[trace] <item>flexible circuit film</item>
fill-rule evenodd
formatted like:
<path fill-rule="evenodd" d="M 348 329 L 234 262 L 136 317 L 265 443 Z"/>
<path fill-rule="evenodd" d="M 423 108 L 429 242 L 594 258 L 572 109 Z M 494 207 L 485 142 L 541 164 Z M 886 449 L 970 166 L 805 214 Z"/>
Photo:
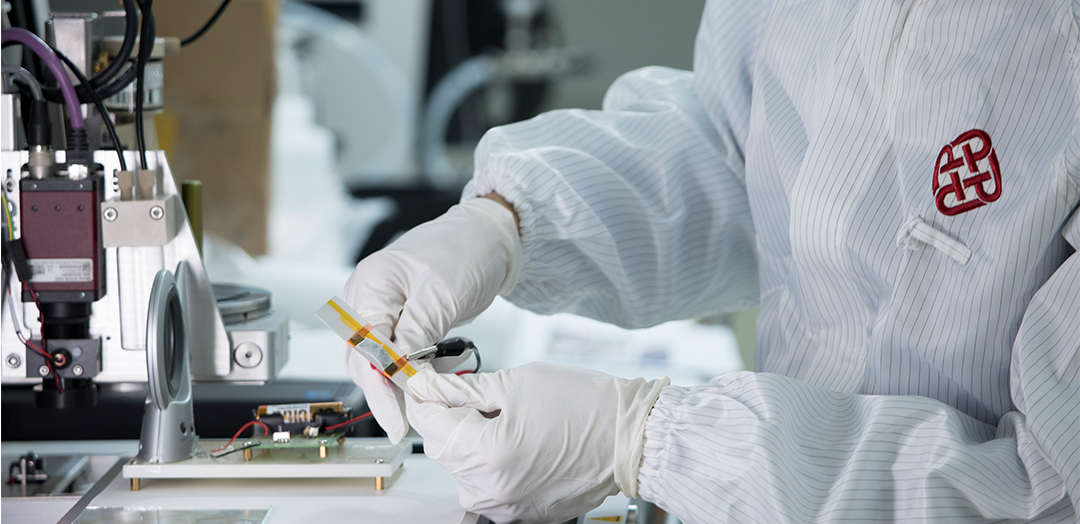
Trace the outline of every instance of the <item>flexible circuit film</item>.
<path fill-rule="evenodd" d="M 404 389 L 406 381 L 416 373 L 416 369 L 408 362 L 407 356 L 392 343 L 374 332 L 374 327 L 353 310 L 339 297 L 335 296 L 316 312 L 316 316 L 321 320 L 351 346 L 364 356 L 371 364 L 394 382 Z"/>

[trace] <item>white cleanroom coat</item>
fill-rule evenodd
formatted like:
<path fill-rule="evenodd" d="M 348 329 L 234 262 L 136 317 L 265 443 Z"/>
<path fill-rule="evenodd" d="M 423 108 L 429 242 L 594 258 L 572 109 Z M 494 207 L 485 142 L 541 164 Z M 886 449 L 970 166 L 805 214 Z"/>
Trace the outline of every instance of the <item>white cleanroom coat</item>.
<path fill-rule="evenodd" d="M 751 2 L 709 2 L 697 38 L 694 73 L 652 67 L 626 74 L 610 88 L 601 111 L 558 111 L 488 132 L 476 153 L 477 169 L 464 198 L 496 191 L 512 202 L 520 216 L 524 264 L 510 301 L 539 312 L 572 311 L 625 326 L 643 326 L 760 304 L 756 372 L 723 376 L 702 387 L 666 387 L 646 422 L 640 493 L 689 522 L 940 521 L 1026 520 L 1075 522 L 1080 494 L 1080 256 L 1073 253 L 1080 244 L 1080 90 L 1080 7 L 1070 2 L 999 0 L 958 2 L 854 0 Z"/>

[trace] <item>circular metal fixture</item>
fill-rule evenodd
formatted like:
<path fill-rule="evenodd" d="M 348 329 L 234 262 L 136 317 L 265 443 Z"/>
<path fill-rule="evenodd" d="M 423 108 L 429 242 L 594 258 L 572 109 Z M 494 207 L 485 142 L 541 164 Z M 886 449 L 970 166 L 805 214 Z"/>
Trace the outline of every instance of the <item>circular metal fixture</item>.
<path fill-rule="evenodd" d="M 192 457 L 197 449 L 198 438 L 194 431 L 191 384 L 187 330 L 181 297 L 187 264 L 181 261 L 176 270 L 177 278 L 168 270 L 160 270 L 155 277 L 149 300 L 146 350 L 149 393 L 143 420 L 138 461 L 150 463 L 169 463 Z"/>
<path fill-rule="evenodd" d="M 269 315 L 271 311 L 271 294 L 268 290 L 258 287 L 233 284 L 213 284 L 212 286 L 215 298 L 224 323 L 233 324 L 248 321 Z"/>
<path fill-rule="evenodd" d="M 186 396 L 190 393 L 181 391 L 182 382 L 188 370 L 183 312 L 175 279 L 170 271 L 160 271 L 155 278 L 151 292 L 147 331 L 148 380 L 151 398 L 158 409 L 163 410 L 181 395 Z"/>

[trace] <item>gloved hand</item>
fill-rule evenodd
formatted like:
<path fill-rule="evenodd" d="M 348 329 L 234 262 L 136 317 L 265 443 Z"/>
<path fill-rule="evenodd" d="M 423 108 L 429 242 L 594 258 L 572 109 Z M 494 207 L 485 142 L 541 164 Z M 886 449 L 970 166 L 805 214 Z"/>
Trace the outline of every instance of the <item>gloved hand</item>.
<path fill-rule="evenodd" d="M 414 398 L 407 399 L 410 422 L 424 438 L 425 453 L 454 475 L 459 483 L 459 501 L 463 507 L 498 522 L 514 521 L 546 523 L 562 522 L 589 511 L 620 490 L 632 497 L 637 495 L 637 477 L 642 456 L 645 420 L 667 380 L 651 381 L 622 379 L 580 368 L 544 363 L 534 363 L 507 370 L 463 376 L 437 374 L 429 368 L 416 374 L 407 382 Z"/>
<path fill-rule="evenodd" d="M 513 214 L 497 202 L 484 198 L 477 198 L 453 207 L 441 217 L 416 227 L 385 248 L 361 260 L 345 285 L 344 300 L 384 336 L 389 335 L 402 351 L 409 352 L 429 346 L 443 338 L 450 329 L 472 320 L 492 303 L 497 294 L 508 294 L 516 284 L 521 264 L 520 239 Z M 375 418 L 395 444 L 399 442 L 408 429 L 401 390 L 372 367 L 364 357 L 346 346 L 346 371 L 362 389 Z"/>

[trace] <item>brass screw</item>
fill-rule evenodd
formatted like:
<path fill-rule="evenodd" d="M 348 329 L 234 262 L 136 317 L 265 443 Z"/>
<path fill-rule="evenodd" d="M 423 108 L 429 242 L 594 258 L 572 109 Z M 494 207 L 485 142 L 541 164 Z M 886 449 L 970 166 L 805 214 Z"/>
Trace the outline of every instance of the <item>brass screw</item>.
<path fill-rule="evenodd" d="M 93 65 L 93 72 L 96 74 L 102 72 L 106 68 L 109 61 L 108 52 L 103 50 L 99 54 Z"/>

